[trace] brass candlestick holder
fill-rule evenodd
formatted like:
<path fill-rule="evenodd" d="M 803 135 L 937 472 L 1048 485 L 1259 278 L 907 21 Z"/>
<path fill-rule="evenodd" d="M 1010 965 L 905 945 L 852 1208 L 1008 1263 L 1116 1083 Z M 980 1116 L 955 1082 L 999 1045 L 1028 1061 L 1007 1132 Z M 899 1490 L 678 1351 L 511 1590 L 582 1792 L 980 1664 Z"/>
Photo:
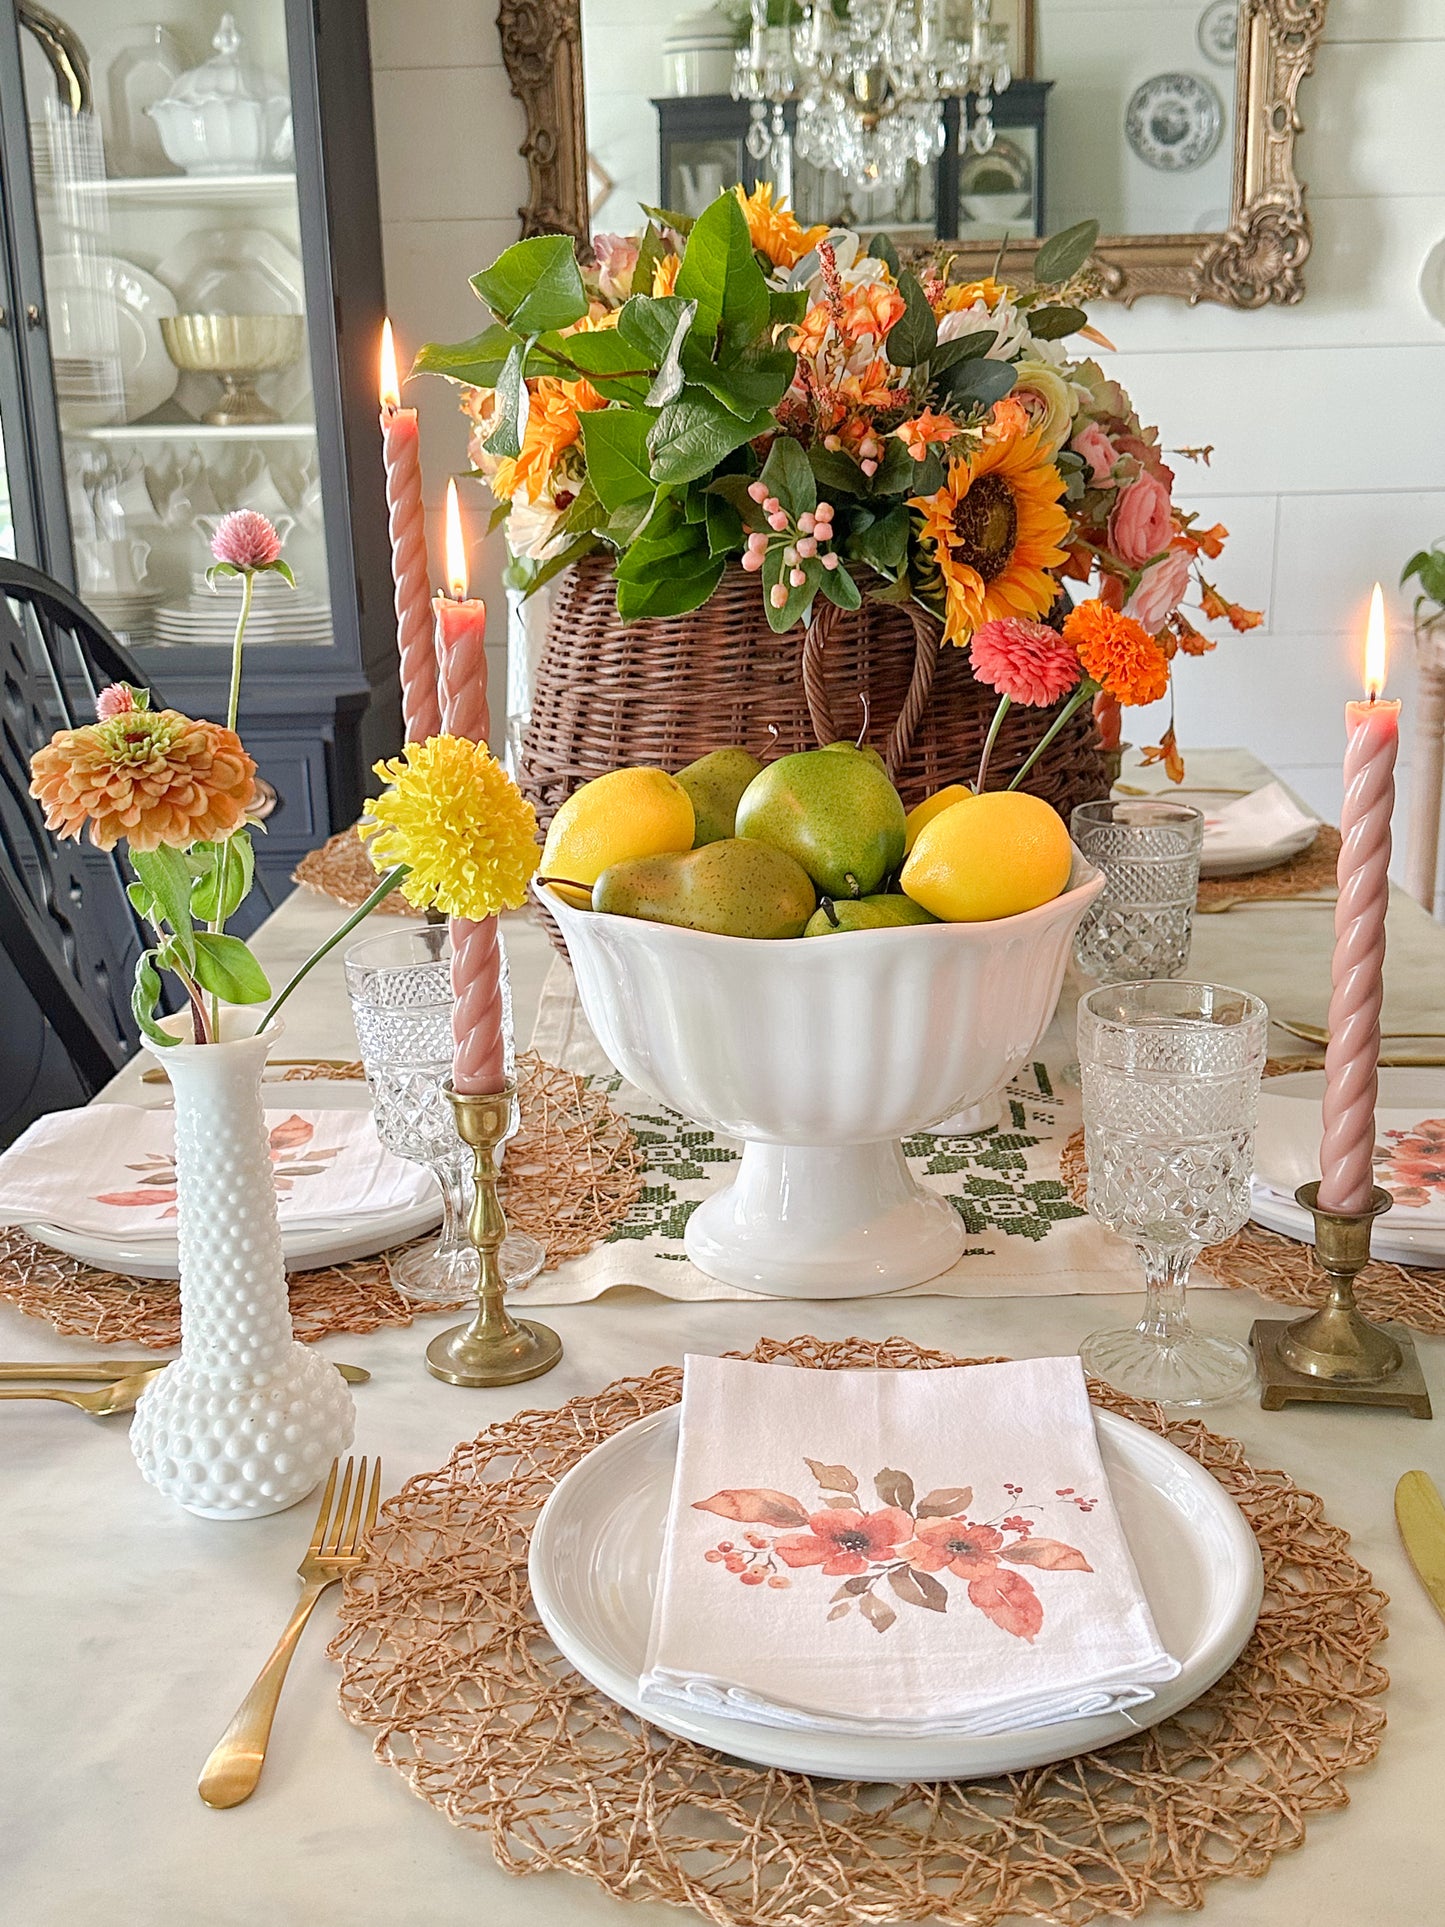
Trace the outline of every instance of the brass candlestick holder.
<path fill-rule="evenodd" d="M 1359 1213 L 1326 1212 L 1318 1204 L 1319 1183 L 1314 1181 L 1297 1189 L 1295 1200 L 1315 1218 L 1315 1254 L 1329 1281 L 1329 1297 L 1319 1310 L 1300 1320 L 1257 1320 L 1250 1332 L 1262 1379 L 1261 1406 L 1276 1411 L 1292 1400 L 1390 1406 L 1426 1420 L 1432 1417 L 1431 1403 L 1414 1347 L 1406 1334 L 1396 1338 L 1362 1316 L 1354 1299 L 1354 1279 L 1369 1259 L 1373 1221 L 1392 1206 L 1390 1194 L 1376 1186 L 1367 1209 Z"/>
<path fill-rule="evenodd" d="M 506 1308 L 499 1253 L 507 1228 L 498 1193 L 495 1153 L 511 1126 L 517 1086 L 512 1082 L 501 1093 L 472 1095 L 448 1090 L 461 1138 L 474 1154 L 474 1200 L 467 1231 L 478 1257 L 477 1312 L 470 1323 L 448 1329 L 432 1340 L 426 1351 L 426 1366 L 433 1376 L 453 1384 L 474 1387 L 494 1387 L 522 1382 L 546 1373 L 561 1360 L 563 1346 L 556 1332 L 536 1321 L 512 1319 Z"/>

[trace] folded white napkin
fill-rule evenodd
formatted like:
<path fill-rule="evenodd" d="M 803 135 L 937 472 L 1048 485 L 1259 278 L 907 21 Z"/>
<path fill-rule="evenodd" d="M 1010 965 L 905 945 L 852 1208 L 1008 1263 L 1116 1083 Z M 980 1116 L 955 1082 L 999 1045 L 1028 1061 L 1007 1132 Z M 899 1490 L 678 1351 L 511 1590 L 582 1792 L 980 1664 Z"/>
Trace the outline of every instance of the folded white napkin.
<path fill-rule="evenodd" d="M 1180 1666 L 1161 1645 L 1107 1486 L 1079 1359 L 1058 1357 L 935 1371 L 817 1371 L 689 1355 L 686 1364 L 676 1469 L 641 1699 L 775 1726 L 895 1736 L 995 1732 L 1106 1712 L 1145 1702 Z"/>
<path fill-rule="evenodd" d="M 1445 1232 L 1445 1106 L 1431 1116 L 1418 1109 L 1381 1109 L 1376 1112 L 1375 1181 L 1396 1200 L 1388 1222 L 1395 1228 Z M 1272 1093 L 1266 1088 L 1261 1092 L 1255 1142 L 1255 1189 L 1278 1201 L 1293 1203 L 1297 1187 L 1318 1177 L 1322 1128 L 1320 1099 Z"/>
<path fill-rule="evenodd" d="M 1276 780 L 1204 816 L 1203 851 L 1205 858 L 1216 859 L 1270 850 L 1298 840 L 1319 827 L 1319 820 L 1302 810 Z"/>
<path fill-rule="evenodd" d="M 125 1105 L 98 1104 L 41 1117 L 0 1158 L 0 1223 L 47 1223 L 76 1233 L 125 1239 L 174 1239 L 177 1230 L 173 1110 Z M 360 1216 L 386 1214 L 418 1205 L 431 1194 L 435 1182 L 427 1168 L 400 1160 L 381 1146 L 370 1110 L 267 1110 L 266 1115 L 282 1231 L 313 1229 Z"/>

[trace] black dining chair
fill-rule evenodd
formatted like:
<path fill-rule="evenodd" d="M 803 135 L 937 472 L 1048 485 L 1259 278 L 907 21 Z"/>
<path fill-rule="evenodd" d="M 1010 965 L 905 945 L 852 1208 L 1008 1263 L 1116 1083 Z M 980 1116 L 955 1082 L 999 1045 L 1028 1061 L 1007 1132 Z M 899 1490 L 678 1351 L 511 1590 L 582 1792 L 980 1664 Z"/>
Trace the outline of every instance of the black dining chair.
<path fill-rule="evenodd" d="M 144 677 L 124 647 L 69 589 L 28 564 L 0 557 L 0 927 L 5 955 L 72 1066 L 81 1099 L 89 1098 L 125 1064 L 139 1046 L 130 1008 L 130 984 L 144 935 L 126 894 L 127 877 L 119 853 L 98 851 L 87 842 L 61 842 L 46 830 L 40 805 L 29 795 L 29 757 L 59 729 L 94 721 L 96 694 L 110 682 L 144 683 Z"/>

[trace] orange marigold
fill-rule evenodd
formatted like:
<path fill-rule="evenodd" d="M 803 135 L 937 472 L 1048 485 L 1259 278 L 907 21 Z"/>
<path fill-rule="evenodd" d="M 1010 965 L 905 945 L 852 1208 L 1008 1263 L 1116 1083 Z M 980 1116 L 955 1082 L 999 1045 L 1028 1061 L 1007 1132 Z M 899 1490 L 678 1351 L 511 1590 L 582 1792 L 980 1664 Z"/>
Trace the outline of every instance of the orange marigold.
<path fill-rule="evenodd" d="M 243 824 L 252 795 L 256 765 L 233 730 L 169 710 L 123 712 L 104 722 L 58 733 L 31 760 L 31 793 L 41 801 L 48 829 L 64 838 L 78 838 L 88 823 L 91 843 L 107 852 L 124 837 L 134 851 L 150 852 L 163 845 L 183 849 L 196 842 L 223 839 Z"/>
<path fill-rule="evenodd" d="M 1169 670 L 1163 649 L 1141 624 L 1093 598 L 1078 605 L 1067 617 L 1062 634 L 1076 649 L 1085 672 L 1123 706 L 1145 705 L 1160 699 L 1168 689 Z"/>

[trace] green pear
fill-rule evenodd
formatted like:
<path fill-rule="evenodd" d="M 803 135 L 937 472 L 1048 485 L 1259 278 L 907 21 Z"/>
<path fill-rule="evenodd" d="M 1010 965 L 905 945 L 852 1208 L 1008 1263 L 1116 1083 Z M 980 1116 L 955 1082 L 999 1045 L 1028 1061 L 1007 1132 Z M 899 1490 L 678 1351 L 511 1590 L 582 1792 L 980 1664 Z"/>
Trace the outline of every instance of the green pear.
<path fill-rule="evenodd" d="M 843 932 L 935 923 L 939 920 L 909 898 L 894 894 L 876 894 L 859 899 L 836 902 L 826 898 L 810 919 L 803 933 L 806 938 Z"/>
<path fill-rule="evenodd" d="M 738 937 L 776 939 L 800 937 L 815 907 L 816 895 L 808 875 L 795 860 L 781 851 L 756 841 L 727 838 L 689 852 L 655 855 L 619 862 L 603 872 L 593 888 L 593 910 Z"/>
<path fill-rule="evenodd" d="M 842 739 L 823 746 L 828 752 L 847 752 L 861 755 L 882 773 L 887 774 L 886 762 L 880 752 L 872 746 L 847 739 Z"/>
<path fill-rule="evenodd" d="M 848 747 L 848 753 L 827 749 L 787 755 L 767 766 L 747 787 L 737 809 L 738 836 L 755 839 L 785 852 L 799 862 L 822 893 L 837 900 L 872 895 L 902 861 L 906 830 L 905 810 L 895 788 L 870 758 Z"/>
<path fill-rule="evenodd" d="M 695 819 L 694 849 L 734 836 L 737 805 L 743 793 L 763 765 L 742 747 L 724 747 L 703 756 L 676 773 L 676 780 L 692 799 Z"/>

